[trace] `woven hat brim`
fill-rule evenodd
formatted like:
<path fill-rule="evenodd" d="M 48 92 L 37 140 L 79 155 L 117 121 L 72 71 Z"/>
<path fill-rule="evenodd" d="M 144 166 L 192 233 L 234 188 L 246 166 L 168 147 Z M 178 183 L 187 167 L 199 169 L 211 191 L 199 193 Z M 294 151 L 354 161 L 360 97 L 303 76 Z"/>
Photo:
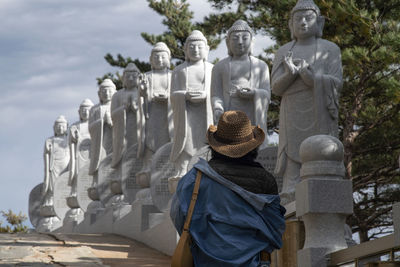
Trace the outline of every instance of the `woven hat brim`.
<path fill-rule="evenodd" d="M 215 137 L 215 134 L 218 128 L 214 125 L 211 125 L 207 132 L 207 136 L 208 144 L 217 152 L 226 156 L 233 158 L 238 158 L 242 157 L 248 153 L 256 148 L 264 142 L 265 138 L 265 134 L 263 130 L 257 126 L 253 126 L 252 129 L 253 134 L 253 138 L 248 141 L 242 143 L 236 144 L 229 144 L 218 141 Z"/>

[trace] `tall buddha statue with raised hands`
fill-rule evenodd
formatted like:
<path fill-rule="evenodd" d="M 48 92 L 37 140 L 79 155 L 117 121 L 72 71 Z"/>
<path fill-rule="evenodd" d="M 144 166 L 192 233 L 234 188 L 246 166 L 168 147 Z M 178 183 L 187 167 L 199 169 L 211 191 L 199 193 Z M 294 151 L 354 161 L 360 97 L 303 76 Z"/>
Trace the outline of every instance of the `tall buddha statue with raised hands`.
<path fill-rule="evenodd" d="M 254 32 L 244 20 L 237 20 L 228 31 L 226 41 L 229 56 L 218 62 L 213 68 L 211 88 L 211 97 L 215 124 L 217 123 L 220 116 L 223 112 L 231 110 L 240 110 L 246 113 L 248 117 L 254 125 L 258 125 L 267 133 L 267 113 L 271 95 L 270 87 L 269 70 L 267 64 L 263 61 L 251 55 L 252 46 L 254 39 Z M 268 142 L 266 138 L 261 148 L 265 148 Z"/>
<path fill-rule="evenodd" d="M 322 39 L 323 28 L 325 20 L 316 4 L 311 0 L 299 0 L 292 10 L 289 25 L 292 37 L 292 41 L 279 48 L 275 56 L 271 77 L 273 93 L 282 97 L 280 109 L 279 126 L 280 124 L 279 137 L 278 160 L 275 172 L 283 177 L 282 199 L 286 198 L 288 202 L 294 200 L 295 185 L 300 181 L 300 169 L 301 165 L 299 153 L 300 144 L 309 136 L 320 134 L 338 136 L 338 125 L 339 95 L 342 85 L 342 73 L 341 52 L 337 45 L 327 40 Z"/>

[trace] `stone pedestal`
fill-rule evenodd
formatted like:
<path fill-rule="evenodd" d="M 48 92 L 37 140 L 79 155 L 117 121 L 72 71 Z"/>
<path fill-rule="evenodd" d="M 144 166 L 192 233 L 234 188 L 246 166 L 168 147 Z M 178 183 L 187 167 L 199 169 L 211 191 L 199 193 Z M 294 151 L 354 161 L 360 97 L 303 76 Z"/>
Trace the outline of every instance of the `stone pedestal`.
<path fill-rule="evenodd" d="M 40 183 L 34 187 L 30 193 L 29 198 L 29 218 L 32 225 L 36 228 L 38 224 L 42 217 L 41 218 L 40 212 L 41 204 L 43 199 L 42 192 L 43 187 L 43 183 Z"/>
<path fill-rule="evenodd" d="M 54 187 L 54 209 L 55 213 L 61 221 L 63 221 L 67 212 L 70 208 L 67 203 L 67 198 L 69 197 L 71 190 L 71 186 L 68 185 L 69 176 L 69 172 L 64 173 L 58 177 L 56 179 Z"/>
<path fill-rule="evenodd" d="M 98 195 L 100 200 L 104 206 L 107 205 L 107 204 L 114 195 L 114 194 L 111 190 L 111 182 L 115 180 L 120 180 L 121 178 L 121 165 L 120 165 L 115 169 L 111 167 L 112 156 L 111 154 L 101 161 L 98 171 L 98 180 L 97 189 Z"/>
<path fill-rule="evenodd" d="M 63 222 L 62 232 L 68 233 L 72 233 L 77 232 L 77 226 L 83 221 L 84 217 L 84 211 L 80 208 L 78 202 L 76 194 L 75 196 L 71 196 L 67 197 L 67 203 L 70 208 L 66 213 Z"/>
<path fill-rule="evenodd" d="M 80 208 L 85 212 L 86 212 L 88 206 L 91 202 L 92 201 L 89 196 L 88 194 L 88 190 L 91 186 L 93 182 L 93 176 L 89 175 L 89 164 L 85 164 L 82 168 L 79 169 L 79 175 L 78 175 L 76 183 L 77 183 L 76 187 L 77 195 L 77 201 Z"/>
<path fill-rule="evenodd" d="M 394 228 L 395 246 L 400 246 L 400 201 L 399 203 L 395 203 L 393 206 L 393 224 Z"/>
<path fill-rule="evenodd" d="M 350 180 L 343 180 L 345 171 L 343 163 L 343 146 L 337 138 L 325 135 L 317 135 L 310 137 L 303 141 L 300 147 L 300 154 L 302 165 L 300 172 L 302 180 L 296 187 L 296 216 L 303 220 L 305 227 L 305 243 L 303 249 L 298 252 L 298 261 L 297 266 L 318 267 L 322 267 L 327 266 L 326 257 L 327 254 L 342 249 L 347 248 L 344 232 L 345 217 L 353 213 L 352 184 Z"/>
<path fill-rule="evenodd" d="M 128 148 L 122 159 L 121 176 L 121 186 L 124 197 L 124 202 L 131 204 L 135 200 L 137 192 L 142 189 L 138 182 L 136 179 L 136 174 L 142 169 L 143 165 L 142 159 L 137 157 L 138 149 L 138 144 L 134 144 Z"/>
<path fill-rule="evenodd" d="M 174 166 L 169 160 L 171 152 L 172 147 L 172 143 L 167 143 L 157 150 L 153 157 L 151 165 L 151 171 L 150 192 L 153 204 L 161 211 L 166 211 L 168 203 L 172 196 L 172 195 L 168 188 L 168 178 L 172 176 L 175 172 Z"/>

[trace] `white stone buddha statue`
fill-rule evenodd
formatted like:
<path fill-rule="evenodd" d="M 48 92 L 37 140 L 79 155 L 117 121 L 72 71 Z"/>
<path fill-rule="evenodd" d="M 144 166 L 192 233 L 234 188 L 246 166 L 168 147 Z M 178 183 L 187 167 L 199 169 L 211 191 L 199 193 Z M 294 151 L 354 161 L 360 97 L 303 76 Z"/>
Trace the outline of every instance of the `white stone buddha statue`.
<path fill-rule="evenodd" d="M 258 125 L 267 133 L 267 113 L 271 94 L 270 89 L 269 70 L 267 64 L 263 61 L 251 55 L 252 44 L 254 40 L 254 32 L 244 20 L 237 20 L 228 31 L 226 41 L 229 56 L 218 62 L 213 69 L 211 88 L 211 97 L 214 116 L 214 123 L 217 124 L 219 118 L 222 113 L 229 110 L 240 110 L 246 113 L 253 125 Z M 260 148 L 265 148 L 267 144 L 267 138 L 264 142 Z"/>
<path fill-rule="evenodd" d="M 279 144 L 277 165 L 275 171 L 278 175 L 283 176 L 282 198 L 288 198 L 287 202 L 294 200 L 295 185 L 300 181 L 300 163 L 299 148 L 303 140 L 310 136 L 320 134 L 331 135 L 337 137 L 338 133 L 338 109 L 339 95 L 342 85 L 342 73 L 341 52 L 337 45 L 321 38 L 324 24 L 324 18 L 320 13 L 319 9 L 312 0 L 299 0 L 292 10 L 289 25 L 293 40 L 279 48 L 275 56 L 271 78 L 272 92 L 282 97 L 280 111 L 279 126 Z"/>
<path fill-rule="evenodd" d="M 206 145 L 206 132 L 208 128 L 213 122 L 210 95 L 211 76 L 213 65 L 207 61 L 209 49 L 206 38 L 200 31 L 194 30 L 187 38 L 184 46 L 185 54 L 185 62 L 176 67 L 172 73 L 171 96 L 171 104 L 173 112 L 174 135 L 173 140 L 173 144 L 170 159 L 174 164 L 177 171 L 176 176 L 170 178 L 171 183 L 179 179 L 186 172 L 190 160 L 200 149 Z"/>

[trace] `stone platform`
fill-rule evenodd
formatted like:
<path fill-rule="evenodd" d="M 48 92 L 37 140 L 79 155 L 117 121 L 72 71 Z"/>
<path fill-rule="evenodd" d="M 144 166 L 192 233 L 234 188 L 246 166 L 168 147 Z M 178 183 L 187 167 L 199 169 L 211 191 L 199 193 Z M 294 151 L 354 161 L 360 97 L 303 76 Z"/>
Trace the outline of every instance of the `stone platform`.
<path fill-rule="evenodd" d="M 32 267 L 53 266 L 111 266 L 130 266 L 165 267 L 170 266 L 170 257 L 148 247 L 141 243 L 121 236 L 110 234 L 50 234 L 30 233 L 24 234 L 21 233 L 17 234 L 0 234 L 0 266 L 28 266 Z"/>

